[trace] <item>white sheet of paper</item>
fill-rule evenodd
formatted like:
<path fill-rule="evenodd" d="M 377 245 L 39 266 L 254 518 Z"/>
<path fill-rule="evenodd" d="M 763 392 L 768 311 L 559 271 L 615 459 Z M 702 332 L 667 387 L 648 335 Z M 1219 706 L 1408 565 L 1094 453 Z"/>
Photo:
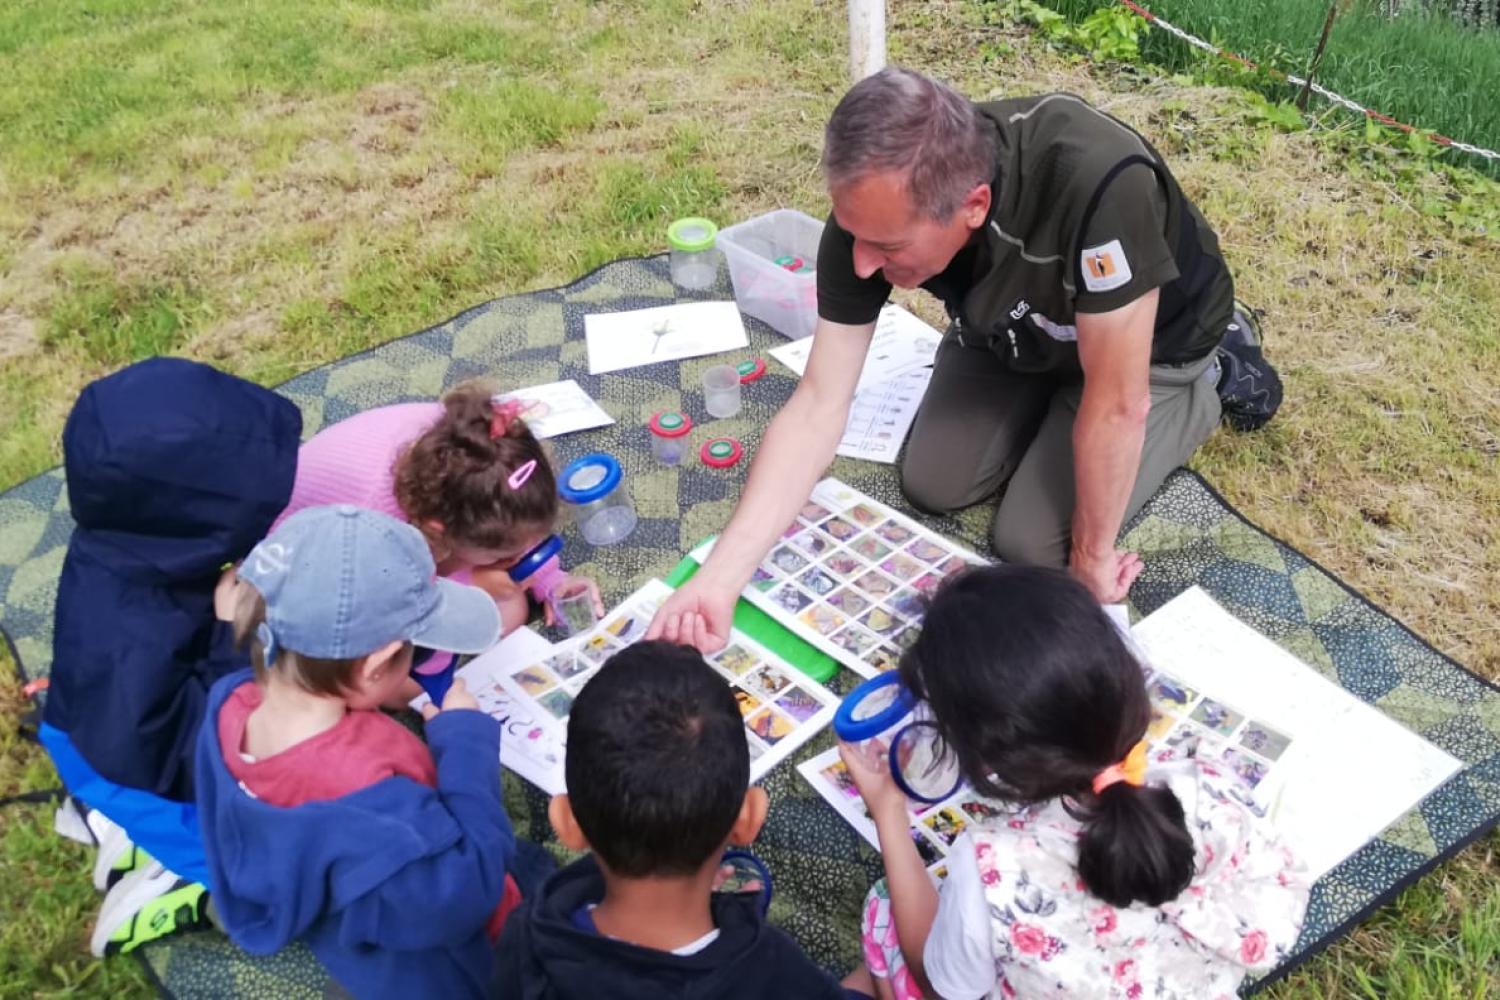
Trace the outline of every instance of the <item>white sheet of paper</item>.
<path fill-rule="evenodd" d="M 931 368 L 918 367 L 883 383 L 859 390 L 852 404 L 843 436 L 836 450 L 837 455 L 890 464 L 895 463 L 932 377 Z"/>
<path fill-rule="evenodd" d="M 748 340 L 740 313 L 735 302 L 696 302 L 622 312 L 585 315 L 585 329 L 590 373 L 596 375 L 655 363 L 724 352 L 747 346 Z"/>
<path fill-rule="evenodd" d="M 856 391 L 861 392 L 870 387 L 884 383 L 902 374 L 932 365 L 942 334 L 899 305 L 887 304 L 881 311 Z M 771 350 L 771 356 L 800 376 L 804 375 L 815 337 L 808 337 L 792 341 Z"/>
<path fill-rule="evenodd" d="M 1198 587 L 1191 588 L 1134 626 L 1133 636 L 1150 664 L 1205 694 L 1278 729 L 1292 740 L 1274 767 L 1275 785 L 1267 804 L 1269 817 L 1318 878 L 1384 830 L 1463 767 L 1459 761 L 1325 677 L 1229 613 Z"/>
<path fill-rule="evenodd" d="M 564 734 L 554 720 L 522 699 L 514 697 L 501 681 L 509 667 L 545 658 L 552 650 L 552 644 L 530 628 L 522 627 L 509 635 L 489 651 L 473 659 L 457 671 L 483 711 L 500 722 L 502 729 L 500 763 L 550 794 L 563 792 Z M 429 700 L 425 695 L 411 702 L 418 711 Z"/>
<path fill-rule="evenodd" d="M 540 439 L 547 439 L 578 431 L 609 425 L 615 422 L 573 379 L 525 388 L 496 396 L 497 401 L 521 400 L 527 405 L 522 415 L 534 435 Z"/>

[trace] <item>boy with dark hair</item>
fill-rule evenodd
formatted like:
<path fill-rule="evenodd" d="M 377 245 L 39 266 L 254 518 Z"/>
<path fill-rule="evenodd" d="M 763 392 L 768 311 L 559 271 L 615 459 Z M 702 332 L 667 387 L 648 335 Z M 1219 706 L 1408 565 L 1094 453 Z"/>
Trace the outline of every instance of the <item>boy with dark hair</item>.
<path fill-rule="evenodd" d="M 769 803 L 763 789 L 749 786 L 748 749 L 740 713 L 731 691 L 693 648 L 645 641 L 620 652 L 581 691 L 570 712 L 565 770 L 569 793 L 553 798 L 548 816 L 565 846 L 594 852 L 555 874 L 507 925 L 498 950 L 498 996 L 528 1000 L 611 997 L 842 998 L 849 994 L 809 960 L 787 935 L 766 925 L 757 895 L 714 893 L 720 858 L 727 844 L 752 842 L 765 819 Z"/>

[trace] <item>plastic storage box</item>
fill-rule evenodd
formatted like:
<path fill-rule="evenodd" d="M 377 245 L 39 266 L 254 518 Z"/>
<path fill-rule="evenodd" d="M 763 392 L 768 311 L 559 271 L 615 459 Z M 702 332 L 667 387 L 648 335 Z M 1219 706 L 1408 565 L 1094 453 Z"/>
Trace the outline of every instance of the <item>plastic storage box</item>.
<path fill-rule="evenodd" d="M 780 258 L 800 258 L 805 262 L 815 262 L 824 223 L 796 210 L 783 209 L 771 212 L 728 227 L 718 233 L 718 245 L 726 258 L 737 304 L 743 313 L 763 321 L 787 338 L 799 339 L 813 334 L 817 318 L 816 275 L 808 265 L 798 274 L 775 262 Z"/>

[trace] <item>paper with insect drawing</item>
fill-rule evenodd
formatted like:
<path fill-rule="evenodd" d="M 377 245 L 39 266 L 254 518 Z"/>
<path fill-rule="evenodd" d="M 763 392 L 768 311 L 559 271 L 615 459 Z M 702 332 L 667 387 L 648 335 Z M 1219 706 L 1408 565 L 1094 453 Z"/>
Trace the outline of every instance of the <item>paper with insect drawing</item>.
<path fill-rule="evenodd" d="M 817 483 L 808 501 L 753 576 L 742 595 L 812 645 L 868 678 L 896 666 L 901 652 L 917 638 L 923 613 L 923 599 L 945 578 L 969 566 L 985 564 L 985 559 L 929 530 L 904 515 L 834 478 Z M 715 541 L 709 540 L 689 553 L 700 564 L 706 559 Z"/>
<path fill-rule="evenodd" d="M 739 631 L 733 630 L 725 649 L 705 658 L 732 691 L 740 707 L 751 758 L 751 781 L 757 781 L 830 722 L 839 702 L 835 695 Z M 556 645 L 534 650 L 529 658 L 508 658 L 497 684 L 514 699 L 550 721 L 563 736 L 574 698 L 615 652 L 642 639 L 657 607 L 673 592 L 665 583 L 651 580 L 607 614 L 594 629 Z M 562 790 L 562 768 L 559 762 L 554 784 L 541 786 L 554 794 Z"/>
<path fill-rule="evenodd" d="M 836 450 L 837 455 L 889 464 L 895 463 L 932 377 L 931 368 L 917 368 L 883 383 L 860 390 L 852 403 L 844 433 Z"/>
<path fill-rule="evenodd" d="M 1135 625 L 1133 636 L 1156 676 L 1151 690 L 1158 714 L 1152 725 L 1164 744 L 1186 729 L 1194 739 L 1217 737 L 1227 746 L 1218 754 L 1255 787 L 1254 798 L 1317 877 L 1322 875 L 1391 825 L 1462 768 L 1462 763 L 1300 660 L 1228 612 L 1200 588 L 1193 587 Z M 1168 678 L 1179 689 L 1163 699 L 1159 678 Z"/>
<path fill-rule="evenodd" d="M 523 778 L 553 795 L 563 789 L 564 734 L 553 718 L 526 701 L 518 698 L 501 682 L 517 664 L 531 663 L 550 654 L 553 645 L 530 628 L 522 627 L 511 633 L 489 651 L 476 657 L 457 671 L 483 711 L 501 724 L 500 762 Z M 429 700 L 424 694 L 410 704 L 419 711 Z"/>
<path fill-rule="evenodd" d="M 622 312 L 585 315 L 585 329 L 590 373 L 596 375 L 635 367 L 734 350 L 747 347 L 748 339 L 738 307 L 732 302 L 696 302 Z"/>
<path fill-rule="evenodd" d="M 522 417 L 533 434 L 540 439 L 548 439 L 566 434 L 608 425 L 616 422 L 574 380 L 570 379 L 498 394 L 495 398 L 497 402 L 520 400 L 523 404 Z"/>
<path fill-rule="evenodd" d="M 932 365 L 942 337 L 939 332 L 902 307 L 888 303 L 881 311 L 861 372 L 856 393 L 884 383 L 909 372 Z M 815 337 L 805 337 L 771 349 L 770 354 L 800 377 L 805 373 Z"/>

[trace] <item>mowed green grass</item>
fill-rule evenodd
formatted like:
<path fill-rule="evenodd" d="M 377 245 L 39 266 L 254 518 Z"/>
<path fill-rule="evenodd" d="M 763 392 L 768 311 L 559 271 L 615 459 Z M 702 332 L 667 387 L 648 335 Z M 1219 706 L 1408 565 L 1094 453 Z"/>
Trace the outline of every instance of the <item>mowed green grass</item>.
<path fill-rule="evenodd" d="M 802 0 L 559 2 L 476 0 L 193 2 L 186 0 L 11 0 L 0 20 L 0 413 L 0 487 L 55 464 L 59 428 L 78 387 L 133 359 L 162 351 L 188 355 L 268 383 L 430 324 L 496 295 L 562 283 L 615 256 L 661 251 L 667 222 L 691 211 L 727 222 L 775 207 L 826 208 L 816 167 L 822 122 L 845 87 L 843 5 Z M 1266 309 L 1273 354 L 1291 386 L 1286 411 L 1261 436 L 1217 436 L 1195 463 L 1251 518 L 1326 564 L 1462 662 L 1500 678 L 1500 636 L 1493 625 L 1500 575 L 1495 379 L 1500 288 L 1493 248 L 1410 209 L 1411 192 L 1354 177 L 1311 136 L 1269 133 L 1232 94 L 1092 71 L 1013 32 L 1009 59 L 987 62 L 981 53 L 994 36 L 972 3 L 891 1 L 891 58 L 947 77 L 975 96 L 1054 89 L 1079 91 L 1148 132 L 1219 229 L 1243 296 Z M 1479 998 L 1494 992 L 1500 924 L 1500 839 L 1493 836 L 1425 879 L 1270 996 Z M 98 898 L 88 881 L 89 853 L 52 835 L 50 806 L 0 810 L 0 996 L 145 996 L 150 986 L 132 960 L 90 961 L 84 949 Z M 56 784 L 46 757 L 15 735 L 19 688 L 0 670 L 0 797 Z"/>

